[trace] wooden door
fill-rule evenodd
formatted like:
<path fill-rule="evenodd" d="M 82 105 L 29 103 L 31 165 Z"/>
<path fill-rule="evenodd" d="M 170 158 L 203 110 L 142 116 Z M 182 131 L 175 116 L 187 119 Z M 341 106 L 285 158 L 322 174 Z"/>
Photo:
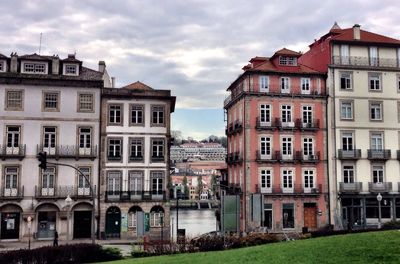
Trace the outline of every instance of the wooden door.
<path fill-rule="evenodd" d="M 308 229 L 313 229 L 317 228 L 316 208 L 317 207 L 305 207 L 304 210 L 304 226 L 310 228 Z"/>

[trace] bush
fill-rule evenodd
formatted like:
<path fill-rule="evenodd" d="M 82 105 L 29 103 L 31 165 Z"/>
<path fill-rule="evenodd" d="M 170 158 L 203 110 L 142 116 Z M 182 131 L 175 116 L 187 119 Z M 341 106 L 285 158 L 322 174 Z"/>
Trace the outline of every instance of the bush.
<path fill-rule="evenodd" d="M 387 222 L 383 224 L 382 229 L 388 230 L 399 229 L 400 229 L 400 221 L 389 221 L 391 222 Z"/>
<path fill-rule="evenodd" d="M 117 260 L 122 258 L 120 251 L 117 249 L 109 248 L 105 249 L 96 244 L 73 244 L 69 245 L 65 245 L 54 247 L 47 246 L 30 250 L 24 249 L 0 253 L 0 263 L 5 263 L 9 264 L 18 263 L 52 264 L 55 263 L 59 264 L 68 263 L 87 263 L 105 261 Z"/>
<path fill-rule="evenodd" d="M 348 230 L 339 230 L 325 229 L 321 229 L 310 233 L 312 238 L 328 236 L 337 235 L 342 235 L 352 233 L 362 233 L 367 232 L 380 231 L 380 229 L 373 228 L 368 228 L 364 229 Z"/>

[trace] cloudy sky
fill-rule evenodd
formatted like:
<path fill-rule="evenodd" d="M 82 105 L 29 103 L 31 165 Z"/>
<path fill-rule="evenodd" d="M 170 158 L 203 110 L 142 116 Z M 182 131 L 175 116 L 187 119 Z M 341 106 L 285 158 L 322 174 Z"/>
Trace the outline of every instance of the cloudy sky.
<path fill-rule="evenodd" d="M 156 89 L 170 89 L 177 98 L 176 111 L 173 115 L 173 128 L 183 132 L 184 137 L 191 136 L 200 140 L 211 134 L 222 136 L 224 132 L 224 116 L 222 108 L 228 85 L 241 73 L 241 69 L 252 56 L 269 56 L 284 46 L 299 51 L 306 51 L 308 46 L 312 41 L 328 31 L 336 20 L 342 28 L 350 27 L 356 23 L 361 24 L 360 28 L 400 39 L 400 1 L 372 0 L 347 1 L 331 0 L 289 1 L 277 0 L 173 0 L 135 0 L 129 1 L 103 0 L 64 0 L 12 1 L 0 0 L 0 53 L 7 55 L 16 50 L 19 55 L 38 52 L 40 32 L 43 33 L 41 54 L 47 55 L 58 54 L 63 58 L 69 53 L 76 52 L 78 59 L 83 60 L 85 66 L 96 69 L 99 60 L 105 60 L 109 74 L 116 77 L 117 87 L 139 80 Z"/>

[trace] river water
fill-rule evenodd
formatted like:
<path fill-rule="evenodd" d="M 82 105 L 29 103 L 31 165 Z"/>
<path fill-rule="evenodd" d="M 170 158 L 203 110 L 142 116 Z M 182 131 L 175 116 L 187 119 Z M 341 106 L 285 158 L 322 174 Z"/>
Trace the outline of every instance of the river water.
<path fill-rule="evenodd" d="M 201 210 L 193 209 L 179 209 L 178 214 L 179 212 L 178 219 L 178 229 L 185 229 L 187 239 L 188 238 L 192 238 L 205 233 L 213 231 L 216 231 L 216 224 L 215 209 L 199 209 Z M 170 211 L 172 232 L 172 236 L 176 238 L 176 209 Z"/>

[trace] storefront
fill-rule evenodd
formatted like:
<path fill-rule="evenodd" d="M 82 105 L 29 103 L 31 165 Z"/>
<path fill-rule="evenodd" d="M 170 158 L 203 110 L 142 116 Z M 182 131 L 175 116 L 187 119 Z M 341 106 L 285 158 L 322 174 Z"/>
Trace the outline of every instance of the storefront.
<path fill-rule="evenodd" d="M 7 212 L 1 212 L 1 224 L 0 235 L 0 239 L 19 239 L 20 225 L 20 219 L 21 215 L 20 212 L 16 211 L 9 211 Z"/>
<path fill-rule="evenodd" d="M 57 229 L 57 219 L 58 209 L 55 205 L 49 204 L 45 204 L 43 205 L 42 205 L 36 209 L 37 215 L 37 227 L 36 238 L 39 239 L 50 239 L 54 238 L 54 234 Z"/>

